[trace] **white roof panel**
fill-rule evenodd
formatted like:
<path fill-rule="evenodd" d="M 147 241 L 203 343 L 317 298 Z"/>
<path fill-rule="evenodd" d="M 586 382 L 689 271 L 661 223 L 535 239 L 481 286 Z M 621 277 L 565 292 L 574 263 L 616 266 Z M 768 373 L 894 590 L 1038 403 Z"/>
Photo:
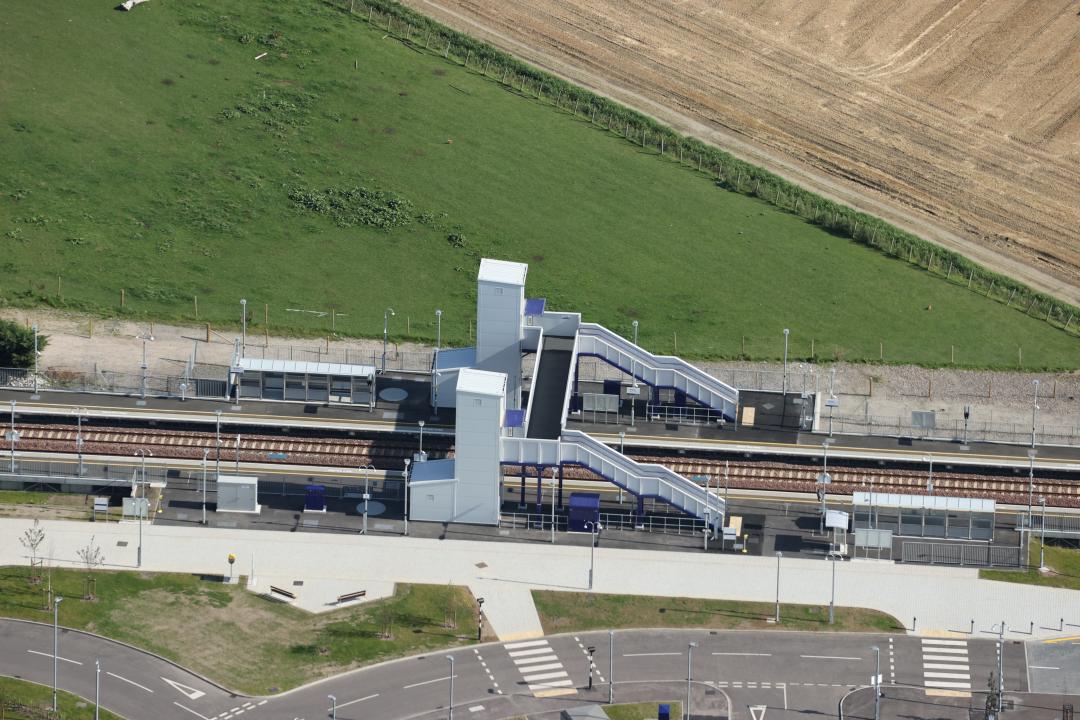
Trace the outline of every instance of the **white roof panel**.
<path fill-rule="evenodd" d="M 976 498 L 918 495 L 904 495 L 889 493 L 873 493 L 862 491 L 853 493 L 853 506 L 872 506 L 886 508 L 919 509 L 962 512 L 996 513 L 996 501 L 988 498 Z"/>
<path fill-rule="evenodd" d="M 476 347 L 465 347 L 467 348 L 441 349 L 437 354 L 437 360 L 436 369 L 441 370 L 457 369 L 464 367 L 473 367 L 476 363 Z"/>
<path fill-rule="evenodd" d="M 483 371 L 470 368 L 462 368 L 458 373 L 457 393 L 469 393 L 500 397 L 505 394 L 506 382 L 506 375 L 502 373 Z"/>
<path fill-rule="evenodd" d="M 217 482 L 221 484 L 256 485 L 258 481 L 258 476 L 218 475 Z"/>
<path fill-rule="evenodd" d="M 277 372 L 299 374 L 374 377 L 376 370 L 375 366 L 284 360 L 253 358 L 240 358 L 238 366 L 246 371 L 259 372 Z"/>
<path fill-rule="evenodd" d="M 483 258 L 481 262 L 477 281 L 484 282 L 489 282 L 520 286 L 524 287 L 528 268 L 527 264 Z"/>

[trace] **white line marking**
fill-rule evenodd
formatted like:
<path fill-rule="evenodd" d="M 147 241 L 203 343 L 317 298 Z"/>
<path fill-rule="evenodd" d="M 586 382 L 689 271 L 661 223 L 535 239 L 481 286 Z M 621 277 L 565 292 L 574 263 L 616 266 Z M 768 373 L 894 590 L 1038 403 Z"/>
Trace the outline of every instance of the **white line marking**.
<path fill-rule="evenodd" d="M 970 681 L 970 673 L 954 673 L 932 672 L 924 672 L 924 677 L 927 678 L 956 679 L 961 679 Z"/>
<path fill-rule="evenodd" d="M 206 693 L 178 682 L 159 676 L 161 680 L 162 680 L 171 686 L 176 690 L 187 697 L 191 700 L 196 700 L 206 695 Z"/>
<path fill-rule="evenodd" d="M 107 670 L 106 674 L 129 684 L 144 690 L 145 691 L 152 694 L 153 690 L 131 680 L 108 671 Z"/>
<path fill-rule="evenodd" d="M 965 640 L 935 639 L 922 639 L 921 641 L 923 645 L 936 645 L 959 646 L 967 647 L 968 641 Z"/>
<path fill-rule="evenodd" d="M 514 651 L 509 653 L 510 658 L 532 656 L 530 655 L 544 654 L 553 652 L 550 647 L 543 647 L 534 649 Z"/>
<path fill-rule="evenodd" d="M 563 680 L 559 681 L 554 681 L 543 683 L 532 684 L 528 686 L 531 691 L 543 690 L 564 687 L 569 687 L 573 686 L 573 682 L 570 680 Z"/>
<path fill-rule="evenodd" d="M 568 673 L 565 671 L 558 671 L 556 672 L 543 673 L 535 675 L 524 676 L 524 680 L 528 683 L 532 684 L 533 683 L 568 677 Z"/>
<path fill-rule="evenodd" d="M 267 703 L 269 701 L 264 699 L 257 704 L 259 706 L 261 706 Z"/>
<path fill-rule="evenodd" d="M 564 667 L 561 662 L 556 662 L 540 665 L 529 666 L 526 668 L 522 668 L 521 671 L 523 674 L 527 672 L 531 673 L 534 672 L 539 672 L 548 670 L 563 669 Z"/>
<path fill-rule="evenodd" d="M 949 670 L 970 672 L 970 669 L 968 665 L 958 665 L 942 663 L 924 663 L 923 668 L 926 670 Z"/>
<path fill-rule="evenodd" d="M 193 710 L 183 705 L 178 702 L 174 701 L 173 704 L 187 711 L 192 714 L 196 715 L 198 717 L 202 718 L 202 720 L 211 720 L 211 718 L 208 718 Z"/>
<path fill-rule="evenodd" d="M 552 654 L 551 655 L 530 657 L 528 658 L 523 658 L 514 660 L 515 665 L 519 667 L 529 665 L 536 663 L 544 662 L 557 661 L 558 659 L 556 655 Z"/>
<path fill-rule="evenodd" d="M 924 654 L 929 654 L 931 653 L 936 654 L 941 653 L 959 655 L 968 655 L 968 648 L 938 647 L 933 647 L 924 649 Z"/>
<path fill-rule="evenodd" d="M 968 656 L 946 655 L 935 655 L 923 654 L 923 661 L 947 662 L 964 664 L 968 663 Z"/>
<path fill-rule="evenodd" d="M 52 658 L 54 656 L 50 653 L 45 653 L 33 650 L 28 649 L 27 652 L 41 656 Z M 63 661 L 74 664 L 79 665 L 84 664 L 81 662 L 59 656 L 57 656 L 57 659 Z"/>
<path fill-rule="evenodd" d="M 468 709 L 469 711 L 474 713 L 477 712 L 484 710 L 484 706 L 482 705 L 476 705 L 474 706 L 470 706 Z"/>
<path fill-rule="evenodd" d="M 528 641 L 512 643 L 504 645 L 507 650 L 514 650 L 548 645 L 548 640 L 534 640 L 532 641 Z"/>
<path fill-rule="evenodd" d="M 451 676 L 445 676 L 443 677 L 437 678 L 430 680 L 403 686 L 403 689 L 409 689 L 430 684 L 449 680 Z M 452 676 L 456 678 L 459 676 Z"/>
<path fill-rule="evenodd" d="M 1051 670 L 1060 670 L 1060 667 L 1044 666 L 1030 666 L 1030 669 Z"/>
<path fill-rule="evenodd" d="M 800 655 L 801 658 L 808 659 L 825 659 L 834 660 L 857 661 L 862 659 L 858 657 L 842 656 L 827 656 L 805 655 Z"/>
<path fill-rule="evenodd" d="M 683 654 L 680 652 L 659 652 L 657 653 L 641 653 L 623 654 L 622 657 L 642 657 L 665 656 L 680 656 Z"/>
<path fill-rule="evenodd" d="M 337 706 L 339 709 L 345 707 L 368 700 L 372 699 L 380 695 L 377 693 L 367 696 L 343 703 L 338 704 Z"/>
<path fill-rule="evenodd" d="M 741 656 L 764 657 L 770 657 L 773 655 L 770 653 L 747 653 L 725 652 L 713 652 L 712 655 L 715 656 Z"/>
<path fill-rule="evenodd" d="M 970 683 L 953 682 L 937 681 L 939 680 L 929 681 L 929 680 L 924 683 L 926 687 L 937 688 L 946 688 L 970 690 L 971 688 Z"/>

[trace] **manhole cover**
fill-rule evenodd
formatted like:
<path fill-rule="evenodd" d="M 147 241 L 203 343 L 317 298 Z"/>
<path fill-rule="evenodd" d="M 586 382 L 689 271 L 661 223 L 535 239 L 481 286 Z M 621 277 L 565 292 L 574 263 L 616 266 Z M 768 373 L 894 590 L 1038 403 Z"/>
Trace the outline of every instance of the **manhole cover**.
<path fill-rule="evenodd" d="M 384 401 L 389 402 L 400 402 L 404 400 L 408 397 L 408 392 L 401 388 L 388 387 L 379 392 L 379 398 Z"/>
<path fill-rule="evenodd" d="M 128 545 L 128 541 L 117 541 L 117 547 L 127 547 Z"/>
<path fill-rule="evenodd" d="M 368 516 L 377 516 L 383 514 L 386 509 L 385 505 L 381 502 L 377 501 L 368 501 Z M 357 512 L 362 515 L 364 511 L 364 503 L 362 502 L 357 505 Z"/>

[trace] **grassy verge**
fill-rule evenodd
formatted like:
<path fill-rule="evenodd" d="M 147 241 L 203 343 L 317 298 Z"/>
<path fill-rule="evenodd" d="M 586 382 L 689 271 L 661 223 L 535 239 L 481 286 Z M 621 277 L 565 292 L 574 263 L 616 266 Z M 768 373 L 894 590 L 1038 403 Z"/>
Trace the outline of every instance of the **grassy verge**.
<path fill-rule="evenodd" d="M 670 705 L 670 718 L 677 719 L 682 717 L 682 706 L 680 702 L 668 701 L 658 701 L 656 702 L 649 702 L 607 705 L 603 706 L 603 710 L 611 720 L 652 720 L 657 717 L 658 705 L 662 702 Z"/>
<path fill-rule="evenodd" d="M 83 601 L 85 573 L 69 570 L 52 570 L 52 583 L 56 593 L 66 598 L 60 609 L 60 622 L 65 626 L 92 631 L 160 654 L 236 690 L 256 694 L 281 690 L 364 664 L 472 642 L 473 598 L 465 588 L 446 586 L 398 585 L 395 597 L 316 616 L 231 586 L 189 575 L 118 572 L 97 572 L 97 600 Z M 28 568 L 0 568 L 0 616 L 51 622 L 53 613 L 42 609 L 42 589 L 27 582 Z M 448 618 L 457 622 L 457 629 L 444 627 Z M 235 653 L 235 647 L 245 647 L 245 653 Z"/>
<path fill-rule="evenodd" d="M 780 625 L 770 622 L 775 612 L 775 604 L 731 601 L 618 595 L 601 595 L 547 591 L 532 591 L 545 633 L 550 633 L 615 628 L 664 628 L 765 629 L 886 632 L 903 630 L 902 624 L 891 616 L 877 611 L 857 608 L 835 608 L 835 624 L 828 623 L 828 606 L 782 605 Z"/>
<path fill-rule="evenodd" d="M 27 491 L 0 490 L 0 517 L 22 517 L 46 519 L 67 519 L 80 520 L 89 519 L 92 514 L 92 501 L 89 496 L 80 494 Z"/>
<path fill-rule="evenodd" d="M 52 699 L 52 688 L 25 681 L 0 676 L 0 717 L 4 720 L 40 720 L 47 717 L 59 720 L 92 720 L 94 713 L 92 702 L 88 702 L 66 692 L 58 692 L 58 703 L 59 713 L 55 716 L 51 715 Z M 100 713 L 101 720 L 120 720 L 119 716 L 102 709 Z"/>
<path fill-rule="evenodd" d="M 1029 550 L 1028 569 L 1024 571 L 980 570 L 980 578 L 984 579 L 1080 590 L 1080 549 L 1059 547 L 1048 544 L 1045 549 L 1045 562 L 1050 571 L 1046 573 L 1039 572 L 1040 541 L 1032 539 Z"/>
<path fill-rule="evenodd" d="M 239 297 L 248 299 L 250 331 L 329 333 L 331 316 L 291 310 L 336 311 L 337 332 L 377 337 L 387 304 L 397 311 L 388 330 L 397 339 L 435 339 L 435 307 L 443 309 L 443 341 L 470 344 L 475 306 L 475 272 L 481 255 L 529 262 L 529 293 L 625 333 L 639 319 L 641 343 L 653 351 L 697 357 L 779 358 L 783 350 L 781 328 L 790 327 L 790 357 L 950 364 L 973 366 L 1015 367 L 1021 353 L 1025 368 L 1070 368 L 1080 342 L 1045 322 L 1042 306 L 995 301 L 840 235 L 840 230 L 776 207 L 770 201 L 717 187 L 714 171 L 688 163 L 689 153 L 633 145 L 563 95 L 521 87 L 475 55 L 467 68 L 399 21 L 390 33 L 319 1 L 229 0 L 214 4 L 166 1 L 135 13 L 110 13 L 90 3 L 13 3 L 5 19 L 12 30 L 0 48 L 6 103 L 0 104 L 0 141 L 7 161 L 0 166 L 0 303 L 56 306 L 103 314 L 236 325 Z M 745 190 L 761 183 L 737 173 L 723 180 Z M 927 258 L 934 271 L 960 277 L 940 256 Z M 845 221 L 867 233 L 868 223 L 844 215 Z M 837 215 L 815 204 L 816 221 Z"/>

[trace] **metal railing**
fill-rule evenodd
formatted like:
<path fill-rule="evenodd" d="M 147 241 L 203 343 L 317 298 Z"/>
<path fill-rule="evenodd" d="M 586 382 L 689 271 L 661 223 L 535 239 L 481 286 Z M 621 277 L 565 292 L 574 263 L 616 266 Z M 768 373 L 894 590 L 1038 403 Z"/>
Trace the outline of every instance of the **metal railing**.
<path fill-rule="evenodd" d="M 989 567 L 1023 567 L 1023 555 L 1020 547 L 1005 547 L 989 545 L 976 545 L 952 543 L 902 542 L 901 562 L 912 563 Z"/>
<path fill-rule="evenodd" d="M 701 520 L 675 515 L 655 515 L 638 518 L 626 513 L 599 513 L 599 521 L 604 530 L 632 531 L 699 537 L 703 534 L 705 523 Z M 507 529 L 551 530 L 552 518 L 550 514 L 534 513 L 502 512 L 500 516 L 500 527 Z M 556 532 L 565 532 L 567 528 L 567 519 L 561 515 L 555 515 Z"/>
<path fill-rule="evenodd" d="M 952 418 L 937 416 L 933 427 L 922 427 L 911 425 L 910 416 L 832 417 L 833 433 L 949 441 L 963 440 L 965 436 L 964 421 L 962 417 Z M 1026 445 L 1031 443 L 1031 423 L 1018 422 L 1014 423 L 969 422 L 966 434 L 968 442 L 988 442 L 1022 444 Z M 1080 425 L 1054 425 L 1041 423 L 1036 425 L 1035 437 L 1038 445 L 1075 445 L 1080 443 Z M 827 414 L 823 413 L 820 421 L 822 430 L 828 426 L 829 419 Z"/>
<path fill-rule="evenodd" d="M 1080 516 L 1047 516 L 1045 520 L 1045 533 L 1055 537 L 1080 537 Z M 1030 531 L 1035 534 L 1043 531 L 1043 516 L 1036 510 L 1029 521 L 1026 513 L 1017 513 L 1016 529 L 1021 532 Z"/>
<path fill-rule="evenodd" d="M 336 363 L 355 365 L 368 365 L 382 369 L 382 351 L 356 348 L 327 348 L 320 346 L 309 347 L 295 346 L 271 346 L 253 345 L 249 343 L 245 352 L 245 357 L 254 358 L 308 362 Z M 430 374 L 434 355 L 434 350 L 414 351 L 403 351 L 390 347 L 386 357 L 386 371 Z"/>
<path fill-rule="evenodd" d="M 0 458 L 0 481 L 14 481 L 39 484 L 79 484 L 123 487 L 131 484 L 136 472 L 142 473 L 133 465 L 87 465 L 83 473 L 79 475 L 77 463 L 67 462 L 34 461 L 17 458 L 15 464 L 15 472 L 11 473 L 11 467 L 7 458 Z M 147 466 L 146 471 L 147 482 L 164 483 L 168 478 L 168 470 Z"/>

